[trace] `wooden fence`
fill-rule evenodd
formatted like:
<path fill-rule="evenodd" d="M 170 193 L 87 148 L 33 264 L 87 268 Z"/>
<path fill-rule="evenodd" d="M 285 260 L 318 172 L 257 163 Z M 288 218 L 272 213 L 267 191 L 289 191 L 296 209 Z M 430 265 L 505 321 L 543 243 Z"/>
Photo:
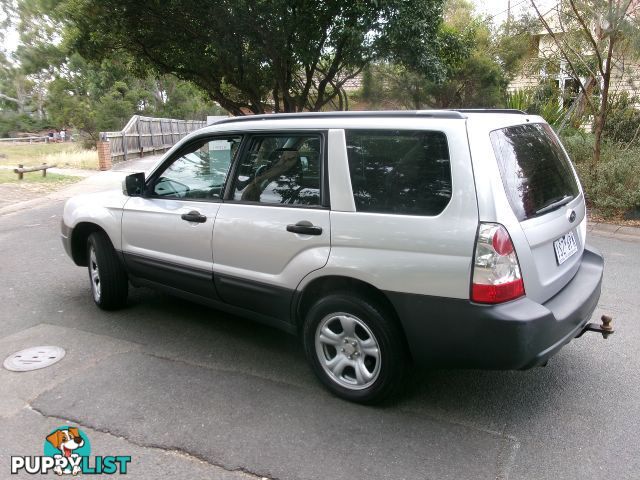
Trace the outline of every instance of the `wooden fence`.
<path fill-rule="evenodd" d="M 29 136 L 27 137 L 1 138 L 0 137 L 0 142 L 15 143 L 30 143 L 49 142 L 49 136 Z"/>
<path fill-rule="evenodd" d="M 112 162 L 116 162 L 163 152 L 167 150 L 189 133 L 205 126 L 206 121 L 180 120 L 164 118 L 156 118 L 134 115 L 120 132 L 100 132 L 100 140 L 109 142 Z"/>

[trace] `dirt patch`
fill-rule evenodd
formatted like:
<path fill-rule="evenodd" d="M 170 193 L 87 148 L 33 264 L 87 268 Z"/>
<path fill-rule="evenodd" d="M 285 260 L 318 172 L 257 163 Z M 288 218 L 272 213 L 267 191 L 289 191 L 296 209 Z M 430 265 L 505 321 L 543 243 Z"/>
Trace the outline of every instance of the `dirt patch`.
<path fill-rule="evenodd" d="M 58 179 L 53 182 L 28 182 L 30 181 L 16 182 L 0 183 L 0 208 L 17 203 L 42 197 L 48 194 L 64 188 L 82 179 L 81 177 L 72 177 L 68 176 L 61 180 Z"/>

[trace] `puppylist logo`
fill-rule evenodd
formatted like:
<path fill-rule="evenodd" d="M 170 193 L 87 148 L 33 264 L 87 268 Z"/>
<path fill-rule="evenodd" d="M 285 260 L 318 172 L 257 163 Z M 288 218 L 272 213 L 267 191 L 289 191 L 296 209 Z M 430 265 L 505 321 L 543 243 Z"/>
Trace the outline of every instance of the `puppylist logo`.
<path fill-rule="evenodd" d="M 30 474 L 46 474 L 52 471 L 58 475 L 68 474 L 75 475 L 81 474 L 94 475 L 126 474 L 128 465 L 131 460 L 131 456 L 97 456 L 91 457 L 91 448 L 89 440 L 85 433 L 76 427 L 58 427 L 46 436 L 44 443 L 44 456 L 11 456 L 11 474 L 17 474 L 23 471 Z"/>

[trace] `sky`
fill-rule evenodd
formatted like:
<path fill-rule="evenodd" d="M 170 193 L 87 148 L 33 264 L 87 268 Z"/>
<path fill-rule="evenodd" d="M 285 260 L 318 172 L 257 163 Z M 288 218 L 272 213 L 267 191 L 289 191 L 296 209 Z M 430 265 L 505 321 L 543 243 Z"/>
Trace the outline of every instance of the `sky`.
<path fill-rule="evenodd" d="M 493 22 L 497 25 L 505 21 L 507 17 L 507 15 L 509 0 L 472 0 L 472 3 L 476 6 L 476 11 L 480 14 L 486 14 L 493 17 Z M 524 11 L 532 10 L 531 4 L 531 0 L 511 0 L 512 15 L 517 16 Z M 550 0 L 535 0 L 536 5 L 543 10 L 551 7 L 558 1 Z"/>

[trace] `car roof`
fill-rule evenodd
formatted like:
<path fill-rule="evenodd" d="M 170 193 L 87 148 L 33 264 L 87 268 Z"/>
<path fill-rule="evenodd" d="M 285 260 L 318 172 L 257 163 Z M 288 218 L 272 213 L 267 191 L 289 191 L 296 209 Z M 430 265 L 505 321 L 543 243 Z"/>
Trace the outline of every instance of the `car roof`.
<path fill-rule="evenodd" d="M 436 125 L 442 128 L 448 123 L 466 122 L 476 119 L 474 123 L 478 126 L 485 124 L 513 125 L 531 121 L 532 117 L 519 110 L 499 109 L 462 109 L 458 110 L 421 110 L 312 112 L 270 114 L 252 115 L 224 118 L 188 135 L 191 137 L 204 134 L 278 130 L 339 129 L 419 129 L 426 127 L 432 128 Z"/>
<path fill-rule="evenodd" d="M 211 125 L 216 125 L 240 122 L 249 122 L 271 120 L 300 120 L 304 119 L 308 120 L 319 119 L 340 118 L 344 119 L 349 118 L 411 118 L 409 117 L 448 119 L 462 119 L 466 118 L 470 115 L 481 114 L 508 114 L 527 115 L 523 111 L 512 109 L 457 109 L 435 110 L 400 110 L 378 111 L 348 111 L 314 112 L 286 113 L 252 115 L 232 117 L 227 118 L 216 121 Z"/>

